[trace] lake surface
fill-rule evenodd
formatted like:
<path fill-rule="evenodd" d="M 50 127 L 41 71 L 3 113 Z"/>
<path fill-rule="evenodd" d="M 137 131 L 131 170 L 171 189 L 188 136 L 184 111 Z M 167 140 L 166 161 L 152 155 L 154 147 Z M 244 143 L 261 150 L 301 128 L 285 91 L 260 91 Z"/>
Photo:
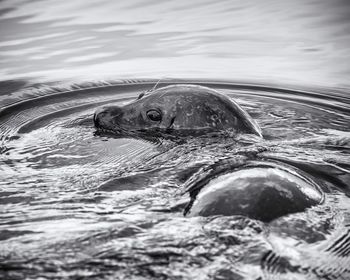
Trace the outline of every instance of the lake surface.
<path fill-rule="evenodd" d="M 80 80 L 131 78 L 196 78 L 221 79 L 267 82 L 282 84 L 292 83 L 319 86 L 349 86 L 348 78 L 350 73 L 348 60 L 350 44 L 350 4 L 347 0 L 325 1 L 298 0 L 293 2 L 275 1 L 221 1 L 217 3 L 213 1 L 170 1 L 166 3 L 155 1 L 89 1 L 58 2 L 54 1 L 1 1 L 0 56 L 0 72 L 2 79 L 13 79 L 61 81 L 65 79 L 76 81 Z"/>
<path fill-rule="evenodd" d="M 350 279 L 350 156 L 350 82 L 350 1 L 223 1 L 216 3 L 212 1 L 87 1 L 0 1 L 0 279 Z M 264 142 L 249 142 L 228 137 L 216 138 L 208 137 L 190 138 L 183 142 L 161 139 L 157 141 L 95 134 L 92 118 L 95 109 L 106 104 L 123 105 L 135 99 L 140 93 L 174 83 L 198 84 L 214 88 L 237 101 L 262 127 Z M 301 213 L 292 214 L 267 223 L 240 216 L 183 217 L 183 209 L 190 197 L 183 193 L 186 180 L 221 159 L 229 159 L 239 166 L 246 164 L 246 154 L 256 154 L 256 160 L 266 160 L 295 168 L 328 190 L 324 202 Z"/>

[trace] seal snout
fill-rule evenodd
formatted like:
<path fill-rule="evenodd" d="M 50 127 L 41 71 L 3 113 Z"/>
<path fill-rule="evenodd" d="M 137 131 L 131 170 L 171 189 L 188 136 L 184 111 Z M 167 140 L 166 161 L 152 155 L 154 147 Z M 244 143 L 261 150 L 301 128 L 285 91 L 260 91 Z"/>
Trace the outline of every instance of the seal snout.
<path fill-rule="evenodd" d="M 95 127 L 99 128 L 100 126 L 101 128 L 101 120 L 106 113 L 106 108 L 104 107 L 100 107 L 102 108 L 98 108 L 95 112 L 93 118 L 94 123 Z"/>
<path fill-rule="evenodd" d="M 122 115 L 122 108 L 121 108 L 117 106 L 105 106 L 97 109 L 94 114 L 93 119 L 95 127 L 100 128 L 109 128 L 107 127 L 111 122 L 111 120 L 114 124 L 114 120 L 118 118 Z"/>

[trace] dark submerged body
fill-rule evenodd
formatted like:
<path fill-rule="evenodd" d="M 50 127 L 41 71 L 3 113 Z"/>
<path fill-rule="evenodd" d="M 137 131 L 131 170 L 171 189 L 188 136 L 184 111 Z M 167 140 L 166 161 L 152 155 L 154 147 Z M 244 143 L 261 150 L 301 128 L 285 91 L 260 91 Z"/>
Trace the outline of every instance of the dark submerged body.
<path fill-rule="evenodd" d="M 185 215 L 190 216 L 200 216 L 223 215 L 228 216 L 233 214 L 246 216 L 266 222 L 269 222 L 279 217 L 289 214 L 303 211 L 307 208 L 322 203 L 324 198 L 324 194 L 320 187 L 312 180 L 291 167 L 278 165 L 267 162 L 248 162 L 245 165 L 232 171 L 216 175 L 214 178 L 206 177 L 204 181 L 195 183 L 190 187 L 192 199 L 185 211 Z M 197 191 L 199 185 L 203 185 Z"/>

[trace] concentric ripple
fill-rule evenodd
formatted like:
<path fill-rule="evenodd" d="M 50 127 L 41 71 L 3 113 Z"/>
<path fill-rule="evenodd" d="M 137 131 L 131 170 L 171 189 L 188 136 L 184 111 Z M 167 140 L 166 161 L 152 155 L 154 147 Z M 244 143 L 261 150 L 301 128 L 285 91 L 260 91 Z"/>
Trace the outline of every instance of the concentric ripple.
<path fill-rule="evenodd" d="M 247 137 L 235 138 L 202 137 L 179 142 L 161 139 L 157 142 L 140 139 L 95 134 L 92 119 L 93 113 L 99 106 L 107 104 L 123 104 L 136 98 L 140 93 L 153 87 L 156 81 L 130 81 L 126 83 L 116 83 L 81 86 L 30 89 L 13 93 L 13 101 L 8 99 L 0 111 L 0 271 L 6 279 L 36 278 L 40 277 L 56 279 L 93 277 L 103 279 L 152 279 L 156 278 L 193 279 L 320 279 L 350 278 L 350 272 L 347 266 L 350 260 L 349 232 L 350 216 L 349 186 L 346 181 L 349 176 L 349 124 L 350 116 L 349 101 L 345 95 L 334 96 L 325 101 L 325 90 L 320 93 L 253 85 L 242 85 L 225 82 L 181 81 L 162 81 L 158 87 L 174 83 L 194 83 L 212 87 L 237 100 L 257 121 L 263 130 L 264 139 L 261 143 Z M 182 212 L 189 198 L 183 193 L 186 181 L 192 176 L 215 166 L 219 159 L 229 159 L 237 164 L 260 152 L 261 158 L 292 165 L 320 181 L 327 190 L 325 202 L 306 211 L 281 218 L 269 224 L 238 216 L 226 217 L 184 218 Z"/>

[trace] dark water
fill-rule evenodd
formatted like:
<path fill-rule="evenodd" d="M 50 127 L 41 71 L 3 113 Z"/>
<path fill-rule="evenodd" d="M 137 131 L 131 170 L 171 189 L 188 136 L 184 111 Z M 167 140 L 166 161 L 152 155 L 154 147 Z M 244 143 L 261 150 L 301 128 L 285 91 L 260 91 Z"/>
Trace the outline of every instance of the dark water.
<path fill-rule="evenodd" d="M 350 279 L 350 245 L 350 152 L 349 50 L 350 7 L 347 1 L 294 1 L 290 3 L 275 1 L 224 2 L 182 1 L 163 3 L 153 1 L 71 1 L 59 3 L 52 1 L 1 1 L 0 23 L 0 279 Z M 246 109 L 262 128 L 264 141 L 247 142 L 230 138 L 188 138 L 184 144 L 167 140 L 151 142 L 144 139 L 116 138 L 96 135 L 91 116 L 97 107 L 106 104 L 124 104 L 136 98 L 141 92 L 151 89 L 160 78 L 159 86 L 175 83 L 194 83 L 212 87 L 233 98 Z M 329 189 L 322 204 L 268 223 L 239 216 L 225 217 L 183 217 L 183 207 L 190 197 L 183 193 L 184 183 L 191 175 L 223 158 L 229 158 L 239 164 L 244 162 L 244 155 L 259 150 L 256 158 L 292 164 Z"/>

